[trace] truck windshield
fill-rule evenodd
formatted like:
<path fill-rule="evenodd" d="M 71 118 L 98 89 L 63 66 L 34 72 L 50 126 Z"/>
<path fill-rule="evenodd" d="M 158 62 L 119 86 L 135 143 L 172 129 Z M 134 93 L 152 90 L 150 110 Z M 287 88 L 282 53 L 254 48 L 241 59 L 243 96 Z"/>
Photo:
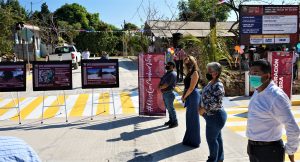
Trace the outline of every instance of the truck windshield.
<path fill-rule="evenodd" d="M 67 53 L 74 52 L 75 51 L 73 47 L 59 47 L 55 49 L 55 53 L 57 54 L 62 53 Z"/>

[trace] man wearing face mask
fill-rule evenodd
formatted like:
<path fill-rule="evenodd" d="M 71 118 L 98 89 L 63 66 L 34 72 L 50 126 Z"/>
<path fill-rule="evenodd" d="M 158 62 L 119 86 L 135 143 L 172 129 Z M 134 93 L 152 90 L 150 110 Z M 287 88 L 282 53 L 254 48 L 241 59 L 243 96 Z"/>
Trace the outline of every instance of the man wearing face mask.
<path fill-rule="evenodd" d="M 298 148 L 299 144 L 299 137 L 300 131 L 294 117 L 291 112 L 291 104 L 289 99 L 285 92 L 274 83 L 271 78 L 271 66 L 269 62 L 265 60 L 259 60 L 252 63 L 250 71 L 250 85 L 256 89 L 249 104 L 247 127 L 246 134 L 248 138 L 248 146 L 247 151 L 249 156 L 250 162 L 283 162 L 285 157 L 285 151 L 289 156 L 290 161 L 294 162 L 294 155 Z M 285 147 L 282 140 L 282 130 L 283 126 L 285 127 L 287 139 Z"/>
<path fill-rule="evenodd" d="M 161 91 L 163 94 L 163 98 L 164 102 L 169 114 L 169 121 L 164 124 L 167 126 L 169 126 L 169 128 L 173 128 L 178 126 L 178 123 L 176 113 L 174 106 L 174 103 L 175 95 L 173 91 L 176 85 L 177 80 L 176 79 L 177 75 L 175 71 L 174 72 L 175 64 L 172 62 L 168 62 L 166 66 L 167 73 L 162 77 L 160 82 L 159 87 Z"/>

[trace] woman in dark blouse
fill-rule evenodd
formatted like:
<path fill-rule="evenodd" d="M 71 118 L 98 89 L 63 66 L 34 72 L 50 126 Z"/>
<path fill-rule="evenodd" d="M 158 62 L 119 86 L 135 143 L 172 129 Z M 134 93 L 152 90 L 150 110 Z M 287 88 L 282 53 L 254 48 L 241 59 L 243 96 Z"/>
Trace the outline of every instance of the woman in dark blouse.
<path fill-rule="evenodd" d="M 224 87 L 219 78 L 221 74 L 222 68 L 220 64 L 216 62 L 212 62 L 207 65 L 207 72 L 206 76 L 209 81 L 208 85 L 203 89 L 202 94 L 201 107 L 200 105 L 199 111 L 200 115 L 202 115 L 206 121 L 206 137 L 209 148 L 210 155 L 209 156 L 207 162 L 223 162 L 224 158 L 223 143 L 221 133 L 221 131 L 225 124 L 227 117 L 227 115 L 222 105 L 222 101 L 225 94 Z"/>
<path fill-rule="evenodd" d="M 200 138 L 200 122 L 199 118 L 198 109 L 200 102 L 200 92 L 198 88 L 199 75 L 199 71 L 198 66 L 196 60 L 193 56 L 187 56 L 184 60 L 184 65 L 186 76 L 184 80 L 184 87 L 185 85 L 184 93 L 182 97 L 182 101 L 185 102 L 186 112 L 186 130 L 185 135 L 183 141 L 183 145 L 185 145 L 193 147 L 199 147 L 201 141 Z"/>

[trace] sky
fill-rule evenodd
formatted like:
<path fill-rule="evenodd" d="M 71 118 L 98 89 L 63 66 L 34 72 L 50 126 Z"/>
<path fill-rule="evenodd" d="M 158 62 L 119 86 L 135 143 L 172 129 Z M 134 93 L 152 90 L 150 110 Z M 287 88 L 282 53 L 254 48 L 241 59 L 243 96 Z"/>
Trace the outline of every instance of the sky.
<path fill-rule="evenodd" d="M 50 11 L 54 11 L 58 8 L 67 3 L 71 4 L 72 3 L 76 3 L 80 4 L 86 8 L 88 12 L 95 13 L 100 13 L 100 19 L 105 22 L 112 24 L 120 28 L 124 21 L 133 23 L 139 26 L 143 25 L 146 20 L 146 14 L 145 10 L 149 9 L 149 1 L 151 8 L 156 8 L 160 14 L 156 15 L 162 15 L 170 18 L 173 14 L 170 12 L 177 12 L 176 16 L 178 14 L 177 5 L 179 0 L 23 0 L 19 0 L 22 6 L 24 6 L 30 12 L 31 8 L 30 2 L 33 2 L 33 10 L 40 10 L 40 7 L 43 2 L 46 2 L 50 10 Z M 170 6 L 171 10 L 167 7 Z"/>
<path fill-rule="evenodd" d="M 42 3 L 46 2 L 49 7 L 50 11 L 54 11 L 58 8 L 67 3 L 71 4 L 72 3 L 76 3 L 80 4 L 86 8 L 88 12 L 95 13 L 100 13 L 100 19 L 105 22 L 112 24 L 120 28 L 124 21 L 133 23 L 139 26 L 143 25 L 147 18 L 148 12 L 146 11 L 149 7 L 153 9 L 154 7 L 158 12 L 157 17 L 161 17 L 170 18 L 174 15 L 178 16 L 178 10 L 177 5 L 180 0 L 19 0 L 22 6 L 24 6 L 26 10 L 30 11 L 31 7 L 30 2 L 34 3 L 32 6 L 33 10 L 39 10 Z M 228 21 L 235 21 L 236 19 L 234 12 L 231 12 L 230 16 Z M 266 0 L 276 4 L 280 4 L 283 0 Z M 300 0 L 285 0 L 287 2 L 293 2 L 295 3 Z"/>

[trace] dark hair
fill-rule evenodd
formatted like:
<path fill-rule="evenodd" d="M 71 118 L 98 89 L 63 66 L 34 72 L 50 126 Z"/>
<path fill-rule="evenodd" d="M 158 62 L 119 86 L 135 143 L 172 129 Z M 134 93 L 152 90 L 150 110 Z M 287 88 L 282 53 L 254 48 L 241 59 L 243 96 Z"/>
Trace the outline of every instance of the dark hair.
<path fill-rule="evenodd" d="M 173 66 L 174 69 L 176 66 L 174 62 L 168 62 L 167 65 L 169 65 Z"/>
<path fill-rule="evenodd" d="M 251 66 L 252 67 L 257 66 L 258 68 L 259 66 L 262 72 L 266 74 L 267 73 L 271 73 L 271 65 L 267 60 L 259 59 L 261 60 L 254 61 Z"/>

